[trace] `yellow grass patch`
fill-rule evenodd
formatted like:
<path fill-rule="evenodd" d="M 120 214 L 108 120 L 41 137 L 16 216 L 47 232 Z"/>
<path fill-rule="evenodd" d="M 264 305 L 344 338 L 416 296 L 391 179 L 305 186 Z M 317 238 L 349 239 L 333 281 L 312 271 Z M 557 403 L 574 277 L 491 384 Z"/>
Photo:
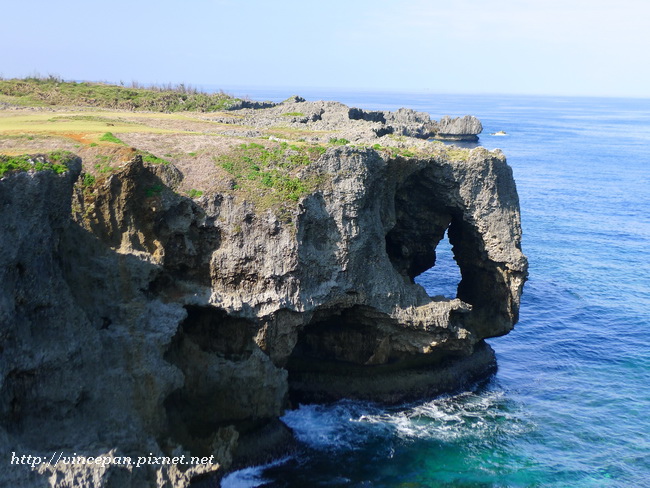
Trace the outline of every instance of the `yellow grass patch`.
<path fill-rule="evenodd" d="M 18 135 L 22 134 L 49 135 L 64 137 L 82 144 L 96 143 L 101 144 L 110 144 L 98 140 L 106 131 L 114 134 L 139 132 L 144 133 L 179 133 L 173 130 L 151 127 L 141 121 L 148 119 L 178 119 L 183 117 L 176 114 L 151 114 L 120 112 L 65 112 L 30 113 L 0 112 L 0 135 Z"/>

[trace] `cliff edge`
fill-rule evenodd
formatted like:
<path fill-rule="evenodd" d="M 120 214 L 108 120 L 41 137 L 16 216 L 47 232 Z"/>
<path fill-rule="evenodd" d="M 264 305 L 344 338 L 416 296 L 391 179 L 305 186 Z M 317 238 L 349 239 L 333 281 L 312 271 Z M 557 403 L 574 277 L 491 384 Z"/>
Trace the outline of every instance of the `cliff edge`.
<path fill-rule="evenodd" d="M 236 146 L 214 163 L 232 176 L 222 190 L 191 196 L 178 191 L 186 175 L 182 169 L 130 154 L 129 160 L 95 178 L 82 158 L 70 158 L 65 172 L 42 171 L 8 172 L 0 181 L 0 458 L 9 466 L 0 473 L 1 482 L 16 487 L 57 486 L 183 486 L 285 446 L 292 436 L 277 418 L 295 401 L 327 401 L 344 397 L 396 402 L 452 390 L 495 370 L 494 355 L 483 339 L 508 333 L 516 322 L 528 262 L 522 253 L 519 203 L 511 169 L 500 151 L 450 149 L 420 140 L 415 151 L 335 143 L 312 150 L 267 140 L 264 144 Z M 447 230 L 462 277 L 455 299 L 429 295 L 413 279 L 436 264 L 436 247 Z M 209 458 L 211 462 L 192 465 L 149 463 L 133 465 L 139 456 Z M 52 453 L 133 461 L 98 464 L 50 463 Z M 43 463 L 12 463 L 20 454 L 43 458 Z"/>

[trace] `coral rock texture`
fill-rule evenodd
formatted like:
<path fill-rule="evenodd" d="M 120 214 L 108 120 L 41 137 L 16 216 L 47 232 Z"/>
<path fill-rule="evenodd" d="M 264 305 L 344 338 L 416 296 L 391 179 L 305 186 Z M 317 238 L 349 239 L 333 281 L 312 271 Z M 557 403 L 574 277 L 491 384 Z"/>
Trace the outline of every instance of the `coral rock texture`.
<path fill-rule="evenodd" d="M 438 127 L 438 132 L 435 137 L 442 140 L 463 141 L 478 141 L 478 135 L 482 132 L 483 128 L 479 119 L 473 116 L 466 115 L 462 117 L 452 118 L 448 116 L 444 116 L 439 122 Z"/>
<path fill-rule="evenodd" d="M 248 200 L 228 193 L 208 193 L 195 200 L 172 191 L 184 176 L 172 166 L 146 164 L 137 156 L 91 191 L 75 182 L 82 168 L 77 158 L 61 176 L 49 171 L 9 174 L 0 181 L 0 458 L 10 459 L 13 452 L 49 457 L 55 451 L 86 456 L 214 456 L 214 464 L 203 466 L 40 466 L 12 466 L 0 474 L 7 486 L 166 486 L 187 486 L 190 481 L 228 467 L 245 446 L 265 445 L 259 433 L 273 431 L 275 438 L 291 437 L 277 420 L 293 399 L 313 401 L 350 397 L 394 402 L 450 390 L 493 370 L 495 358 L 483 339 L 506 334 L 515 324 L 528 263 L 521 251 L 519 203 L 511 170 L 501 153 L 474 148 L 463 161 L 450 158 L 443 152 L 417 157 L 392 155 L 372 148 L 332 147 L 305 169 L 306 176 L 317 175 L 321 185 L 297 201 L 288 215 L 258 210 Z M 413 278 L 436 264 L 436 246 L 447 230 L 462 277 L 456 298 L 430 297 Z M 401 132 L 429 134 L 433 128 L 418 113 L 403 111 L 391 115 L 348 109 L 344 116 L 367 122 L 361 130 L 412 124 Z M 286 103 L 315 124 L 327 125 L 328 102 L 310 108 L 298 99 Z"/>

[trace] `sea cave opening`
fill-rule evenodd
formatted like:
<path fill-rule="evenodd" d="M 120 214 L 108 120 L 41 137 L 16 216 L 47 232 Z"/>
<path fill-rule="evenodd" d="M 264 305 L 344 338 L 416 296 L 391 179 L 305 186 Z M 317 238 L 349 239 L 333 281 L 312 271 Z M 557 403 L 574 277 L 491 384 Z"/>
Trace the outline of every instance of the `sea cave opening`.
<path fill-rule="evenodd" d="M 406 279 L 423 287 L 429 296 L 453 299 L 460 295 L 462 277 L 466 275 L 467 259 L 463 259 L 468 247 L 472 245 L 471 236 L 463 222 L 461 210 L 452 206 L 440 196 L 446 190 L 439 187 L 439 182 L 424 170 L 409 177 L 395 192 L 395 223 L 386 235 L 386 252 L 395 270 Z"/>
<path fill-rule="evenodd" d="M 422 286 L 430 297 L 441 296 L 450 299 L 457 298 L 458 287 L 462 278 L 460 269 L 456 261 L 448 235 L 448 230 L 446 230 L 443 239 L 440 240 L 435 248 L 435 262 L 433 266 L 414 277 L 414 282 Z"/>

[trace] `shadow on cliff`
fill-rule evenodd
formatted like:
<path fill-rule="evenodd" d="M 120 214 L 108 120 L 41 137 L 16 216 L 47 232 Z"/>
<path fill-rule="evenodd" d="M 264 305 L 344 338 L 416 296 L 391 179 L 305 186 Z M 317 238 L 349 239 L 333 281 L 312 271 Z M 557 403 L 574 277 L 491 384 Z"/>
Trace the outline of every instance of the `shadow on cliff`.
<path fill-rule="evenodd" d="M 186 376 L 193 367 L 198 382 L 204 373 L 204 357 L 190 356 L 182 360 L 173 356 L 186 326 L 189 341 L 216 357 L 222 355 L 231 369 L 246 369 L 244 354 L 236 355 L 241 346 L 260 362 L 250 333 L 227 345 L 204 331 L 204 321 L 192 326 L 197 310 L 183 307 L 181 295 L 203 296 L 210 283 L 209 255 L 220 243 L 219 231 L 195 202 L 172 191 L 174 168 L 149 169 L 136 159 L 89 190 L 78 183 L 73 193 L 75 221 L 71 219 L 70 191 L 78 173 L 59 177 L 53 174 L 19 175 L 1 187 L 5 214 L 0 226 L 12 229 L 0 236 L 10 241 L 2 255 L 1 342 L 0 435 L 4 448 L 36 453 L 65 449 L 80 456 L 95 456 L 116 448 L 119 455 L 139 456 L 158 445 L 155 455 L 169 455 L 180 446 L 199 456 L 214 454 L 217 464 L 229 465 L 238 434 L 233 428 L 220 428 L 231 418 L 218 408 L 214 414 L 226 420 L 216 425 L 206 420 L 198 443 L 184 443 L 173 426 L 200 421 L 201 410 L 169 408 L 172 400 L 185 390 L 184 402 L 208 393 L 192 389 L 213 386 L 209 383 L 194 385 Z M 98 475 L 106 486 L 142 486 L 152 483 L 156 475 L 141 469 L 130 475 L 116 467 Z M 216 317 L 228 336 L 241 324 Z M 229 375 L 231 385 L 242 385 L 242 373 Z"/>
<path fill-rule="evenodd" d="M 161 266 L 167 276 L 175 280 L 190 281 L 210 286 L 209 268 L 210 255 L 220 244 L 221 238 L 219 230 L 214 224 L 214 218 L 207 217 L 204 210 L 191 199 L 175 192 L 183 176 L 173 165 L 152 164 L 144 165 L 141 157 L 137 156 L 121 169 L 105 178 L 89 189 L 77 186 L 75 194 L 77 205 L 76 220 L 102 242 L 123 254 L 133 254 Z"/>

